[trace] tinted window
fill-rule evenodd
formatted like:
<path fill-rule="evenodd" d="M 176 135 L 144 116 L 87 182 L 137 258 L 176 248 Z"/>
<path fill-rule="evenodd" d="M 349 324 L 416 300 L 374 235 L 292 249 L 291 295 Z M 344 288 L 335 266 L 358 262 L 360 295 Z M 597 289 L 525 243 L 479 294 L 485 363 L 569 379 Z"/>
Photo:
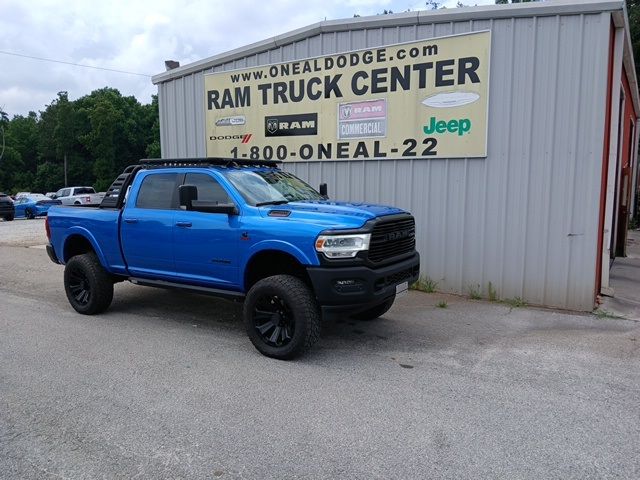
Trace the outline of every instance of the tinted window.
<path fill-rule="evenodd" d="M 75 189 L 75 193 L 76 195 L 89 194 L 94 194 L 95 192 L 95 190 L 91 187 L 80 187 L 82 188 L 77 188 Z"/>
<path fill-rule="evenodd" d="M 194 185 L 198 188 L 198 201 L 213 202 L 211 203 L 225 204 L 232 203 L 232 201 L 224 189 L 215 179 L 208 175 L 204 174 L 198 174 L 188 173 L 183 184 Z"/>
<path fill-rule="evenodd" d="M 141 186 L 136 203 L 137 208 L 158 209 L 173 209 L 177 208 L 177 187 L 176 189 L 177 174 L 172 173 L 170 174 L 152 174 L 147 176 L 144 180 Z"/>

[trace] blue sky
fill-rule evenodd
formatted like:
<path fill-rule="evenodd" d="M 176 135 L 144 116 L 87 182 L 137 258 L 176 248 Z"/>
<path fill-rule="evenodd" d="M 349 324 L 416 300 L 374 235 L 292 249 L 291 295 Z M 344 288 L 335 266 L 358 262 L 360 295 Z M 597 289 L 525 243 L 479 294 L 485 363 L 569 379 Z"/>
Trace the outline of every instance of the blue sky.
<path fill-rule="evenodd" d="M 356 13 L 362 16 L 378 14 L 385 9 L 397 12 L 426 9 L 425 2 L 377 0 L 271 0 L 267 2 L 206 0 L 112 0 L 108 2 L 89 2 L 85 0 L 2 0 L 0 8 L 0 51 L 151 75 L 164 71 L 164 59 L 178 60 L 183 65 L 323 20 L 350 18 Z M 146 76 L 125 74 L 52 63 L 0 53 L 0 108 L 11 116 L 41 110 L 54 99 L 59 91 L 68 91 L 70 98 L 74 99 L 106 86 L 118 88 L 124 95 L 135 95 L 142 103 L 148 103 L 157 89 Z M 462 1 L 470 5 L 494 4 L 494 0 Z M 448 8 L 455 8 L 456 0 L 442 2 Z"/>

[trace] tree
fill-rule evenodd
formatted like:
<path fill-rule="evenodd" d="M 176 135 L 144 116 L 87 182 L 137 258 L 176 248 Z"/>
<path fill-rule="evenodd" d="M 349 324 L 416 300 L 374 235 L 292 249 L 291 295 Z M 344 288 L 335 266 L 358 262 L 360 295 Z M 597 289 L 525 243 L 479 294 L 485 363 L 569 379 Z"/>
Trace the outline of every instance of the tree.
<path fill-rule="evenodd" d="M 68 98 L 67 92 L 61 91 L 53 101 L 38 114 L 31 112 L 26 116 L 16 115 L 11 121 L 5 112 L 0 110 L 0 132 L 4 132 L 0 140 L 6 139 L 6 161 L 0 161 L 0 190 L 9 191 L 26 190 L 44 192 L 57 190 L 65 184 L 64 161 L 66 156 L 68 184 L 77 185 L 92 185 L 99 190 L 105 190 L 116 175 L 128 165 L 136 162 L 142 157 L 160 157 L 158 98 L 154 95 L 150 104 L 142 105 L 132 96 L 124 96 L 115 88 L 102 88 L 73 101 Z"/>

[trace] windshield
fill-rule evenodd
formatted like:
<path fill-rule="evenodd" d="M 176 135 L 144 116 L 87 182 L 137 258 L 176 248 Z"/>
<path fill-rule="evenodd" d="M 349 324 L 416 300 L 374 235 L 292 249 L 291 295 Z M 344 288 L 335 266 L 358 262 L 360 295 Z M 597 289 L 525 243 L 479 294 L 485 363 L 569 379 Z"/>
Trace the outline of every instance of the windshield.
<path fill-rule="evenodd" d="M 249 204 L 256 206 L 272 204 L 284 204 L 292 201 L 315 200 L 323 200 L 322 196 L 310 186 L 290 173 L 279 171 L 247 171 L 238 170 L 226 172 L 226 176 Z"/>

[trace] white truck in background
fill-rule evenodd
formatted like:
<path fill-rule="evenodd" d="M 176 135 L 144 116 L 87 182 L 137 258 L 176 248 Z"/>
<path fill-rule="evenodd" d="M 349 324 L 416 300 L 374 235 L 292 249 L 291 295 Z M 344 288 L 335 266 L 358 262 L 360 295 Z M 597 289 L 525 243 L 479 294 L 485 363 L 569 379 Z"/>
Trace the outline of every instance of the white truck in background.
<path fill-rule="evenodd" d="M 96 193 L 93 187 L 81 186 L 79 187 L 66 187 L 57 191 L 52 198 L 60 200 L 63 205 L 98 205 L 102 202 L 103 195 Z"/>

